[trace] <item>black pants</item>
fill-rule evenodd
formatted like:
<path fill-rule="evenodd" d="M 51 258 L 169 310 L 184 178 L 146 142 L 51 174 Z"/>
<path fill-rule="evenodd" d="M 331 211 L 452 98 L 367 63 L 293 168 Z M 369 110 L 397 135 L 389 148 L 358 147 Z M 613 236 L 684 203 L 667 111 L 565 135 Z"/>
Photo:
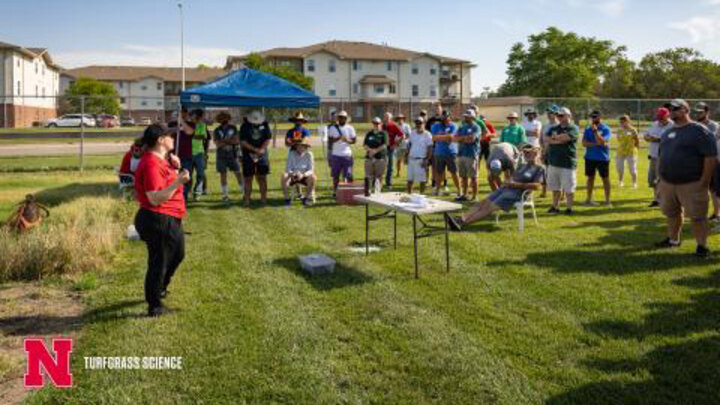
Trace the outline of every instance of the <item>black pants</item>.
<path fill-rule="evenodd" d="M 145 279 L 145 297 L 151 309 L 161 305 L 161 293 L 169 284 L 176 270 L 184 258 L 184 233 L 181 220 L 173 217 L 144 209 L 140 209 L 135 218 L 135 227 L 142 239 L 146 243 L 148 252 L 148 267 Z"/>

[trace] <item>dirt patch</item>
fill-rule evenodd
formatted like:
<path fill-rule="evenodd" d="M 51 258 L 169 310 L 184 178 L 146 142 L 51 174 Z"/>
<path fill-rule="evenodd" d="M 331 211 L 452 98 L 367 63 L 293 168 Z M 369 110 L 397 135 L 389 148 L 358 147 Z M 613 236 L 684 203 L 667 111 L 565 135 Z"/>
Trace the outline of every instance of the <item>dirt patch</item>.
<path fill-rule="evenodd" d="M 26 363 L 23 341 L 27 336 L 40 336 L 44 337 L 73 335 L 83 324 L 83 308 L 79 294 L 58 286 L 44 286 L 37 284 L 17 284 L 0 287 L 0 403 L 7 404 L 22 403 L 27 393 L 23 385 L 23 379 Z"/>

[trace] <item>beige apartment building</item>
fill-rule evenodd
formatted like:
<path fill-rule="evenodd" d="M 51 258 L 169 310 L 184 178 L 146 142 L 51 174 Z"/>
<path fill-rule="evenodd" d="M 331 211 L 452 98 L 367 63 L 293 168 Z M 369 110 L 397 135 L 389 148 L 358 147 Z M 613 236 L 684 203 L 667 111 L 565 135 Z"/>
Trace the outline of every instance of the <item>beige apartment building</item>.
<path fill-rule="evenodd" d="M 28 48 L 3 42 L 0 42 L 0 127 L 27 127 L 44 122 L 57 115 L 56 100 L 59 90 L 59 73 L 61 69 L 52 59 L 46 48 Z"/>
<path fill-rule="evenodd" d="M 475 66 L 469 61 L 422 52 L 363 42 L 339 41 L 331 41 L 299 48 L 278 48 L 257 52 L 272 64 L 292 67 L 314 79 L 314 93 L 320 97 L 325 115 L 331 110 L 344 109 L 356 120 L 366 120 L 373 116 L 381 115 L 384 111 L 401 112 L 407 115 L 417 113 L 420 108 L 428 108 L 437 101 L 458 114 L 471 99 L 471 69 Z M 226 69 L 241 69 L 247 55 L 228 56 Z"/>

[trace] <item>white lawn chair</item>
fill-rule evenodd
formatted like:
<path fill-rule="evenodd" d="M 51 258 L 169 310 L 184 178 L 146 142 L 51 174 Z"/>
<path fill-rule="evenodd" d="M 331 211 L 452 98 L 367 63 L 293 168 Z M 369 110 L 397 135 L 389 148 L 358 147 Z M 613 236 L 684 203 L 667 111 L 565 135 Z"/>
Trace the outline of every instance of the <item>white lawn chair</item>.
<path fill-rule="evenodd" d="M 518 229 L 519 233 L 523 233 L 524 229 L 524 215 L 525 207 L 530 207 L 531 212 L 536 226 L 539 225 L 533 198 L 532 195 L 532 190 L 525 190 L 522 194 L 520 201 L 514 204 L 515 209 L 517 213 L 518 221 Z M 502 212 L 501 210 L 497 210 L 495 218 L 496 224 L 499 224 L 499 219 Z"/>

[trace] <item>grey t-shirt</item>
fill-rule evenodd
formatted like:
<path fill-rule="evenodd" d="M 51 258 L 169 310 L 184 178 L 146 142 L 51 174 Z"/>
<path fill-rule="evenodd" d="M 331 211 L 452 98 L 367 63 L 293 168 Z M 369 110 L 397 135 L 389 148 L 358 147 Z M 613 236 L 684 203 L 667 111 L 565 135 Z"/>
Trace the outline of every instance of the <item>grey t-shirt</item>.
<path fill-rule="evenodd" d="M 697 122 L 700 124 L 706 127 L 712 136 L 717 137 L 718 135 L 718 130 L 719 126 L 718 122 L 712 120 L 708 120 L 708 122 Z"/>
<path fill-rule="evenodd" d="M 672 184 L 683 184 L 697 181 L 702 177 L 704 159 L 708 157 L 715 157 L 717 153 L 717 148 L 715 140 L 706 127 L 695 122 L 680 127 L 674 126 L 666 130 L 661 137 L 659 152 L 660 165 L 659 172 L 662 180 Z"/>
<path fill-rule="evenodd" d="M 510 143 L 504 142 L 505 143 L 500 143 L 492 147 L 491 148 L 489 156 L 487 160 L 487 164 L 496 159 L 503 163 L 503 170 L 507 170 L 514 169 L 520 157 L 520 153 L 516 146 Z"/>
<path fill-rule="evenodd" d="M 525 164 L 522 165 L 513 173 L 512 178 L 513 181 L 519 183 L 541 183 L 545 176 L 545 170 L 543 166 L 535 164 L 536 165 Z"/>

